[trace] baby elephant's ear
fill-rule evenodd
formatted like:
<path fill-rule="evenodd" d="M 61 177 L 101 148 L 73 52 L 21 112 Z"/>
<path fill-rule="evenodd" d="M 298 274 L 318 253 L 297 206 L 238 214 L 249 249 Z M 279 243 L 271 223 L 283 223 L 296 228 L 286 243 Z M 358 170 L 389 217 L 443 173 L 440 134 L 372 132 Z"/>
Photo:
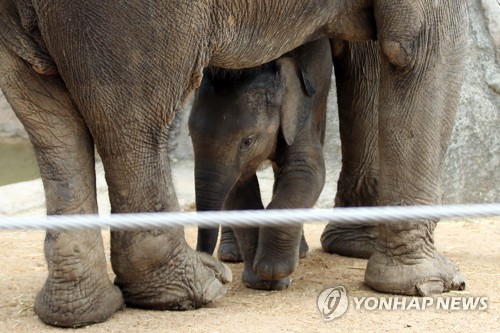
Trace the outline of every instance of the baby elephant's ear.
<path fill-rule="evenodd" d="M 279 69 L 280 75 L 284 89 L 282 100 L 281 115 L 281 126 L 284 137 L 288 145 L 292 145 L 297 134 L 300 130 L 311 113 L 312 105 L 312 95 L 316 92 L 310 81 L 296 60 L 290 57 L 282 57 L 276 61 Z"/>

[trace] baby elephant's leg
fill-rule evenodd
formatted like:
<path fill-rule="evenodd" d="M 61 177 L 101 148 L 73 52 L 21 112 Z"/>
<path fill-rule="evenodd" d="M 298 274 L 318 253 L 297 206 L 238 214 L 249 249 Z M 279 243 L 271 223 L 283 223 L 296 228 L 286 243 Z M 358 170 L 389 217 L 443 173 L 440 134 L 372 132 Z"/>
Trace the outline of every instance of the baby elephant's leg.
<path fill-rule="evenodd" d="M 219 260 L 226 262 L 239 262 L 243 261 L 238 242 L 235 235 L 233 231 L 230 227 L 226 227 L 222 226 L 221 229 L 221 238 L 217 254 Z"/>
<path fill-rule="evenodd" d="M 239 245 L 244 263 L 244 270 L 242 278 L 244 284 L 249 288 L 267 290 L 280 290 L 285 289 L 289 286 L 290 282 L 289 278 L 265 280 L 256 274 L 253 268 L 255 256 L 259 241 L 259 227 L 236 227 L 233 228 L 236 239 Z M 261 198 L 259 186 L 257 178 L 255 174 L 250 180 L 237 184 L 228 197 L 224 208 L 232 210 L 264 209 Z"/>
<path fill-rule="evenodd" d="M 314 141 L 311 137 L 297 138 L 296 148 L 289 148 L 286 156 L 287 162 L 276 172 L 275 192 L 267 209 L 310 208 L 315 204 L 323 188 L 325 177 L 325 168 L 321 144 L 306 144 Z M 282 279 L 289 276 L 297 268 L 303 233 L 303 224 L 291 224 L 293 225 L 266 226 L 261 228 L 259 235 L 259 243 L 254 264 L 254 270 L 261 277 L 267 280 Z"/>

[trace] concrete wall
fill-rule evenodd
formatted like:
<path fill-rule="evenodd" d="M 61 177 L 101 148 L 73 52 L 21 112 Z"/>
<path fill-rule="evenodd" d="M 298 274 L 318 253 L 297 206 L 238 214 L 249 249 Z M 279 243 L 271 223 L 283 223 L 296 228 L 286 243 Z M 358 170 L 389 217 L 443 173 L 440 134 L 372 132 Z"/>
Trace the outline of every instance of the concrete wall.
<path fill-rule="evenodd" d="M 445 167 L 444 183 L 445 193 L 444 200 L 449 203 L 474 202 L 500 202 L 500 33 L 500 6 L 496 0 L 475 0 L 469 2 L 471 35 L 470 50 L 468 57 L 465 81 L 455 128 Z M 338 136 L 338 127 L 336 95 L 332 88 L 329 103 L 329 113 L 326 149 L 329 177 L 337 177 L 340 169 L 340 142 Z M 23 129 L 0 94 L 0 136 L 25 136 Z M 182 111 L 183 121 L 178 128 L 178 136 L 173 144 L 175 148 L 173 157 L 177 159 L 192 159 L 192 151 L 186 125 L 189 106 Z"/>

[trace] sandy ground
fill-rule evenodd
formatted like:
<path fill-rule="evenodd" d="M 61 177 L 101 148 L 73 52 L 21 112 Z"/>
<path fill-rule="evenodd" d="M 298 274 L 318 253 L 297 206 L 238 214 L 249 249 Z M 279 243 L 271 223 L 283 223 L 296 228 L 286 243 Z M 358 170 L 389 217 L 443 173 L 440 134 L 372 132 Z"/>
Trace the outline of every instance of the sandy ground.
<path fill-rule="evenodd" d="M 137 310 L 128 308 L 115 314 L 107 322 L 80 329 L 65 329 L 72 332 L 154 332 L 158 331 L 185 332 L 282 332 L 329 332 L 333 331 L 362 332 L 500 332 L 500 217 L 480 219 L 458 219 L 441 221 L 436 230 L 436 247 L 458 264 L 468 283 L 465 292 L 447 293 L 445 297 L 457 297 L 482 296 L 488 298 L 488 307 L 486 311 L 438 310 L 431 307 L 424 310 L 398 311 L 355 309 L 353 297 L 388 296 L 374 292 L 364 285 L 363 278 L 367 260 L 353 259 L 325 253 L 320 248 L 319 237 L 325 224 L 309 224 L 304 227 L 311 250 L 294 274 L 291 287 L 285 291 L 275 292 L 256 291 L 244 287 L 240 281 L 242 264 L 229 264 L 234 276 L 233 282 L 227 285 L 227 294 L 222 300 L 198 310 L 183 312 Z M 23 230 L 19 231 L 0 231 L 0 247 L 3 255 L 0 272 L 0 332 L 50 332 L 62 330 L 44 325 L 33 312 L 34 298 L 46 279 L 46 266 L 43 253 L 44 231 Z M 40 180 L 0 187 L 0 214 L 23 216 L 43 214 L 43 193 Z M 317 298 L 323 289 L 336 286 L 345 286 L 349 299 L 349 308 L 343 316 L 332 321 L 324 322 L 316 306 Z M 192 206 L 192 163 L 175 163 L 174 175 L 181 205 L 186 209 Z M 334 186 L 331 180 L 319 202 L 319 207 L 328 207 L 332 201 Z M 101 209 L 106 210 L 104 181 L 100 178 L 98 182 Z M 195 230 L 187 227 L 186 236 L 191 245 L 195 244 Z M 103 233 L 108 259 L 109 255 L 109 232 L 105 229 Z M 270 172 L 262 176 L 265 182 L 270 182 Z M 113 273 L 108 266 L 109 276 L 113 279 Z"/>

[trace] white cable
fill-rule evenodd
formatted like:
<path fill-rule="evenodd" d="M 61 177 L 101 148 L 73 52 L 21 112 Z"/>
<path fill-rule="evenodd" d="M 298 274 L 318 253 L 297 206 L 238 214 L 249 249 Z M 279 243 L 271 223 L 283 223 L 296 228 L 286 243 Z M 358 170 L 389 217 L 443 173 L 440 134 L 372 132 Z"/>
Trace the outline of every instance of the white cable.
<path fill-rule="evenodd" d="M 220 225 L 229 226 L 268 226 L 288 224 L 332 221 L 348 224 L 354 222 L 370 223 L 407 221 L 414 219 L 431 219 L 461 217 L 475 217 L 500 216 L 500 203 L 488 204 L 453 205 L 435 206 L 397 206 L 321 209 L 301 209 L 226 211 L 190 213 L 171 212 L 165 213 L 112 214 L 107 216 L 89 215 L 62 215 L 43 217 L 10 217 L 0 216 L 0 230 L 19 229 L 66 229 L 89 228 L 102 228 L 107 227 L 120 229 L 141 228 L 151 228 L 185 226 L 195 226 L 212 227 Z"/>

